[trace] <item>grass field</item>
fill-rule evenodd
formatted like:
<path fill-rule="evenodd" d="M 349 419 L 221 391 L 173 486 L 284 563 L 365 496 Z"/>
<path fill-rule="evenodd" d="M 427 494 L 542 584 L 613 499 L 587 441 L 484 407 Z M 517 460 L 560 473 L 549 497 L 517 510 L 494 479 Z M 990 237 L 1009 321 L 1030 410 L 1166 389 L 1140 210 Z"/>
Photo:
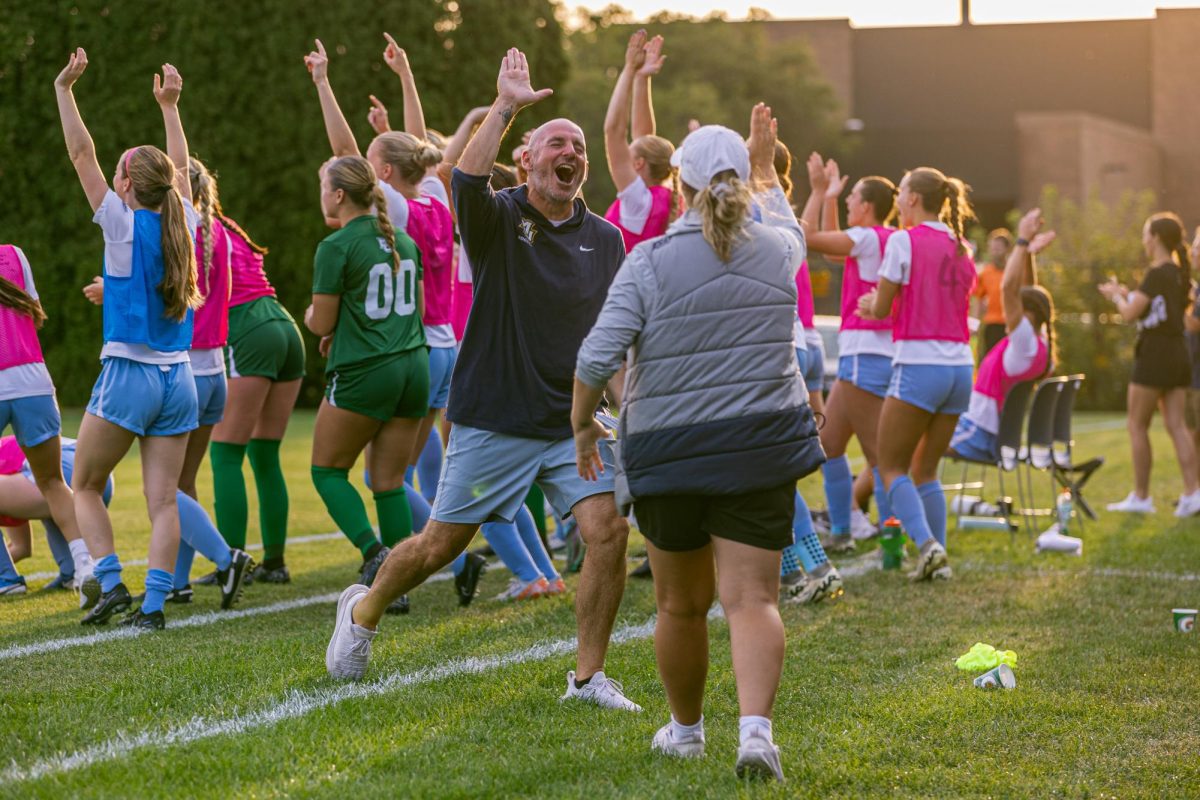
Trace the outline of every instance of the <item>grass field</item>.
<path fill-rule="evenodd" d="M 566 598 L 505 607 L 490 600 L 508 579 L 500 567 L 485 575 L 481 597 L 468 609 L 459 611 L 449 582 L 432 583 L 412 593 L 413 614 L 384 621 L 366 684 L 346 686 L 327 678 L 322 657 L 333 621 L 333 599 L 355 576 L 360 557 L 343 538 L 296 543 L 288 551 L 291 585 L 249 587 L 236 613 L 219 612 L 216 591 L 200 589 L 192 607 L 168 606 L 167 632 L 86 642 L 73 599 L 62 593 L 0 599 L 1 797 L 726 797 L 740 793 L 768 797 L 1183 797 L 1200 795 L 1200 634 L 1175 634 L 1170 609 L 1200 604 L 1200 520 L 1177 521 L 1169 514 L 1181 483 L 1162 430 L 1155 432 L 1157 516 L 1141 518 L 1106 515 L 1086 529 L 1084 557 L 1036 555 L 1025 534 L 949 533 L 954 581 L 911 587 L 899 573 L 874 570 L 863 556 L 838 561 L 856 572 L 842 601 L 814 608 L 784 607 L 790 645 L 774 723 L 788 784 L 744 788 L 733 775 L 737 716 L 726 626 L 713 622 L 705 759 L 686 764 L 650 754 L 649 738 L 668 716 L 649 637 L 654 604 L 649 583 L 629 583 L 607 669 L 646 710 L 641 716 L 557 703 L 572 658 L 573 611 Z M 326 533 L 333 527 L 308 479 L 310 414 L 297 414 L 285 446 L 294 538 Z M 1087 491 L 1097 508 L 1129 491 L 1127 439 L 1114 417 L 1086 417 L 1079 452 L 1109 459 Z M 135 453 L 119 468 L 113 518 L 124 559 L 144 558 L 148 532 Z M 1018 651 L 1017 689 L 1010 692 L 980 692 L 952 661 L 978 640 Z M 20 565 L 26 576 L 54 569 L 44 542 L 35 540 L 36 556 Z M 814 506 L 824 505 L 817 476 L 801 485 Z M 145 567 L 131 567 L 125 578 L 139 592 Z M 206 479 L 201 500 L 212 503 Z"/>

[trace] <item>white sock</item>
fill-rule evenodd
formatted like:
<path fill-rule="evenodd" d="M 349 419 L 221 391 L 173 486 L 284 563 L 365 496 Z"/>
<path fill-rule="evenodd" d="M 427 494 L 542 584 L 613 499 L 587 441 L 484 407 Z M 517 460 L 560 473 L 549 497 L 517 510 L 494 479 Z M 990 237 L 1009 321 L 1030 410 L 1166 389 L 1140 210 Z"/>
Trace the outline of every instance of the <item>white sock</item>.
<path fill-rule="evenodd" d="M 672 714 L 671 719 L 671 734 L 672 738 L 678 741 L 687 739 L 691 739 L 703 734 L 703 727 L 704 721 L 703 714 L 697 723 L 690 725 L 685 725 L 678 722 Z"/>
<path fill-rule="evenodd" d="M 76 577 L 82 578 L 92 572 L 92 560 L 84 540 L 81 538 L 68 543 L 74 564 Z"/>
<path fill-rule="evenodd" d="M 740 743 L 744 744 L 751 735 L 756 735 L 764 737 L 769 741 L 772 741 L 772 723 L 771 719 L 761 716 L 751 716 L 743 716 L 739 718 L 739 725 Z"/>

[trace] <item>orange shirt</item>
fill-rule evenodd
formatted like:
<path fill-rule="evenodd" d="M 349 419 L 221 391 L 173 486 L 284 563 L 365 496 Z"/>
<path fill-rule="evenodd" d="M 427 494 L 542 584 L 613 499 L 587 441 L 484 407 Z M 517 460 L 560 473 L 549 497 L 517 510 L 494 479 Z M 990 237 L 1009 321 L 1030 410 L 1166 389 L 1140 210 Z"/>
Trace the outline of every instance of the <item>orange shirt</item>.
<path fill-rule="evenodd" d="M 989 263 L 984 265 L 980 270 L 976 287 L 973 293 L 975 297 L 984 299 L 985 311 L 982 321 L 985 324 L 997 323 L 1002 324 L 1006 322 L 1003 306 L 1001 287 L 1003 275 L 1003 269 Z"/>

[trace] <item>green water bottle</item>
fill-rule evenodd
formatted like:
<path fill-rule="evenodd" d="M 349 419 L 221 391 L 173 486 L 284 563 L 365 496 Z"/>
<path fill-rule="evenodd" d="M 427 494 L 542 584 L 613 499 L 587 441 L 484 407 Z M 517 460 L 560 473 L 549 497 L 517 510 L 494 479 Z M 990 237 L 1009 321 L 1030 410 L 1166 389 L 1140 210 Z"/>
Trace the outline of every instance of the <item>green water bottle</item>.
<path fill-rule="evenodd" d="M 881 539 L 882 559 L 882 565 L 885 570 L 900 568 L 904 557 L 905 549 L 905 535 L 899 520 L 894 517 L 890 517 L 885 521 Z"/>

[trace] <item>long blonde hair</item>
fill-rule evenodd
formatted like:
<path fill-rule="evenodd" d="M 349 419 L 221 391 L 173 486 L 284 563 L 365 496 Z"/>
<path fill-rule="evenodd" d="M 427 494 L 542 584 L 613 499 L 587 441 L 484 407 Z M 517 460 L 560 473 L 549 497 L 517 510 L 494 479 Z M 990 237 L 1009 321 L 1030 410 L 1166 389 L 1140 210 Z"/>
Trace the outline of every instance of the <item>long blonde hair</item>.
<path fill-rule="evenodd" d="M 184 321 L 188 310 L 198 308 L 204 301 L 197 287 L 196 264 L 193 240 L 187 225 L 183 198 L 175 185 L 176 168 L 167 154 L 155 146 L 143 145 L 130 150 L 121 164 L 131 182 L 135 196 L 140 204 L 149 210 L 157 210 L 161 216 L 161 245 L 163 260 L 163 279 L 156 288 L 163 296 L 165 316 L 176 321 Z"/>
<path fill-rule="evenodd" d="M 324 170 L 329 179 L 331 188 L 343 190 L 351 202 L 364 209 L 369 209 L 374 206 L 376 221 L 379 232 L 390 246 L 393 254 L 393 271 L 398 273 L 400 262 L 399 255 L 396 249 L 395 231 L 388 213 L 387 199 L 379 185 L 375 171 L 369 162 L 361 156 L 351 155 L 333 159 L 325 165 Z"/>
<path fill-rule="evenodd" d="M 631 142 L 631 152 L 637 157 L 644 159 L 648 167 L 651 185 L 661 185 L 670 177 L 672 194 L 668 222 L 673 222 L 681 212 L 682 196 L 678 170 L 671 166 L 670 162 L 675 150 L 674 145 L 667 139 L 654 135 L 644 135 Z"/>
<path fill-rule="evenodd" d="M 405 181 L 411 184 L 417 184 L 424 178 L 429 168 L 438 165 L 442 160 L 442 152 L 429 141 L 420 139 L 406 132 L 390 131 L 377 136 L 374 141 L 380 155 L 384 162 L 393 166 Z"/>
<path fill-rule="evenodd" d="M 701 218 L 703 235 L 722 262 L 729 262 L 736 243 L 745 237 L 745 227 L 749 219 L 752 201 L 751 193 L 748 186 L 739 179 L 735 171 L 727 170 L 714 175 L 708 186 L 696 190 L 684 185 L 685 195 L 689 189 L 695 193 L 687 198 L 689 208 L 695 210 Z"/>

